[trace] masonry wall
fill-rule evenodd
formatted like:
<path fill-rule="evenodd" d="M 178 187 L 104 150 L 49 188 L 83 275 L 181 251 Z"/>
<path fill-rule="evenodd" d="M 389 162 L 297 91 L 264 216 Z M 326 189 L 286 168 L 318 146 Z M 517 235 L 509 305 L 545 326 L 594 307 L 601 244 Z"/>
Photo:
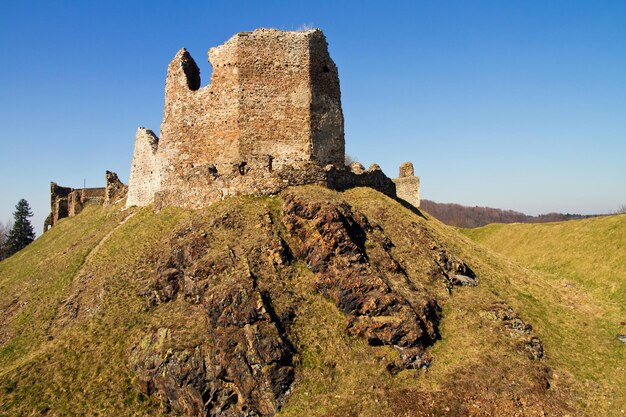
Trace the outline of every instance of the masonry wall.
<path fill-rule="evenodd" d="M 243 161 L 259 155 L 271 155 L 273 167 L 278 168 L 299 161 L 311 159 L 311 81 L 309 77 L 310 58 L 309 49 L 309 39 L 313 34 L 305 33 L 263 30 L 236 35 L 240 92 L 239 105 L 240 134 L 239 155 Z"/>
<path fill-rule="evenodd" d="M 298 166 L 305 171 L 312 164 L 323 166 L 335 163 L 342 167 L 344 156 L 343 119 L 337 70 L 328 53 L 326 39 L 321 31 L 289 32 L 266 29 L 236 34 L 224 44 L 210 49 L 208 56 L 213 68 L 210 84 L 202 88 L 199 68 L 188 52 L 182 48 L 169 64 L 166 79 L 164 112 L 160 139 L 150 132 L 150 140 L 146 139 L 147 132 L 138 132 L 130 178 L 127 205 L 145 205 L 155 201 L 158 206 L 173 205 L 188 207 L 201 207 L 229 195 L 272 192 L 280 189 L 285 177 L 277 174 L 282 168 Z M 147 152 L 156 147 L 156 153 Z"/>
<path fill-rule="evenodd" d="M 168 205 L 191 207 L 200 207 L 218 199 L 218 192 L 211 188 L 207 170 L 212 166 L 223 172 L 235 161 L 239 159 L 239 126 L 238 122 L 239 106 L 239 91 L 236 46 L 231 41 L 211 51 L 209 55 L 213 70 L 211 83 L 200 89 L 200 73 L 196 63 L 185 49 L 179 51 L 169 65 L 166 80 L 164 117 L 161 126 L 161 136 L 158 142 L 157 162 L 159 179 L 153 181 L 156 186 L 154 198 L 159 206 Z"/>
<path fill-rule="evenodd" d="M 88 188 L 76 189 L 60 186 L 54 182 L 50 182 L 51 211 L 44 223 L 43 231 L 46 232 L 51 227 L 55 225 L 60 219 L 77 215 L 83 210 L 85 206 L 92 204 L 101 205 L 108 205 L 113 204 L 126 197 L 128 187 L 119 181 L 118 176 L 114 172 L 106 171 L 105 176 L 105 187 L 97 188 Z"/>
<path fill-rule="evenodd" d="M 287 32 L 269 29 L 259 29 L 252 32 L 238 33 L 222 45 L 210 49 L 208 56 L 213 69 L 210 84 L 202 88 L 199 68 L 188 52 L 182 48 L 169 64 L 166 79 L 164 113 L 160 139 L 147 129 L 138 131 L 126 205 L 146 205 L 154 202 L 157 207 L 171 205 L 189 208 L 203 207 L 227 197 L 245 194 L 276 194 L 289 185 L 318 184 L 337 189 L 345 189 L 356 186 L 369 186 L 395 197 L 397 185 L 377 167 L 349 169 L 344 165 L 345 155 L 344 127 L 338 71 L 328 52 L 326 39 L 321 31 Z"/>
<path fill-rule="evenodd" d="M 420 208 L 420 178 L 414 175 L 414 170 L 413 165 L 410 161 L 405 163 L 401 164 L 399 171 L 399 177 L 392 179 L 396 187 L 396 197 L 405 201 L 417 208 Z"/>
<path fill-rule="evenodd" d="M 154 201 L 154 196 L 159 188 L 160 180 L 160 167 L 157 161 L 158 138 L 151 130 L 140 127 L 136 133 L 134 151 L 129 180 L 129 185 L 127 201 L 127 206 L 144 206 L 150 204 Z"/>
<path fill-rule="evenodd" d="M 337 68 L 329 54 L 325 37 L 318 31 L 309 37 L 309 50 L 310 56 L 309 73 L 311 88 L 311 101 L 310 105 L 311 125 L 312 160 L 323 166 L 330 164 L 340 167 L 344 165 L 345 157 L 344 120 L 341 105 L 341 98 L 339 77 Z"/>

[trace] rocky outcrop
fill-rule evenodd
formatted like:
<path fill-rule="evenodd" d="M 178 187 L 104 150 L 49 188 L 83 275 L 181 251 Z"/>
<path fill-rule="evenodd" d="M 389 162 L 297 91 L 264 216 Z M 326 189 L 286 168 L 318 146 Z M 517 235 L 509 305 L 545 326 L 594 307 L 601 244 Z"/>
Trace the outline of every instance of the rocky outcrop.
<path fill-rule="evenodd" d="M 289 281 L 301 265 L 306 265 L 308 281 L 312 288 L 332 302 L 345 317 L 347 334 L 364 339 L 371 347 L 386 346 L 398 352 L 386 368 L 393 373 L 406 369 L 429 367 L 430 361 L 427 348 L 438 340 L 441 311 L 437 298 L 426 288 L 436 281 L 443 289 L 448 283 L 445 278 L 463 273 L 468 279 L 477 280 L 470 268 L 441 247 L 429 247 L 422 250 L 432 258 L 433 273 L 423 275 L 430 280 L 424 286 L 410 276 L 392 254 L 394 244 L 381 227 L 371 223 L 365 215 L 345 202 L 303 197 L 296 192 L 287 191 L 282 194 L 282 212 L 279 218 L 269 208 L 253 229 L 239 211 L 226 212 L 208 223 L 195 223 L 177 232 L 167 245 L 149 261 L 152 271 L 148 285 L 141 295 L 148 310 L 169 303 L 184 303 L 202 308 L 206 315 L 199 340 L 209 340 L 178 349 L 176 329 L 162 327 L 154 329 L 132 345 L 129 357 L 131 366 L 138 376 L 139 388 L 144 394 L 158 396 L 165 411 L 205 416 L 270 416 L 278 410 L 294 383 L 298 352 L 291 329 L 293 318 L 298 316 L 299 300 L 288 291 Z M 226 247 L 213 245 L 219 236 L 232 235 L 248 236 L 249 232 L 256 236 L 250 246 L 246 241 L 234 242 Z"/>
<path fill-rule="evenodd" d="M 292 316 L 289 309 L 277 312 L 273 300 L 283 292 L 276 276 L 276 269 L 288 262 L 283 241 L 269 228 L 263 242 L 256 249 L 258 256 L 246 255 L 241 256 L 228 248 L 223 252 L 212 248 L 212 235 L 237 229 L 240 225 L 235 217 L 227 214 L 210 225 L 195 225 L 178 232 L 176 237 L 162 253 L 156 255 L 157 270 L 149 286 L 142 294 L 148 309 L 158 305 L 176 301 L 201 306 L 206 313 L 203 339 L 211 341 L 188 349 L 167 351 L 168 347 L 161 340 L 170 338 L 176 347 L 176 336 L 168 329 L 157 329 L 131 347 L 130 362 L 138 376 L 140 389 L 145 395 L 156 394 L 161 400 L 164 410 L 191 415 L 214 416 L 249 416 L 272 415 L 277 411 L 294 380 L 294 348 L 286 331 Z"/>
<path fill-rule="evenodd" d="M 482 313 L 483 317 L 499 322 L 512 338 L 516 340 L 519 351 L 527 353 L 530 358 L 538 360 L 542 359 L 544 355 L 544 350 L 543 343 L 540 338 L 533 334 L 533 330 L 532 326 L 524 322 L 514 310 L 505 303 L 496 301 L 488 311 Z"/>
<path fill-rule="evenodd" d="M 179 350 L 168 347 L 174 345 L 170 330 L 161 328 L 148 335 L 131 350 L 131 363 L 139 378 L 140 390 L 147 395 L 155 393 L 160 397 L 164 410 L 198 416 L 253 416 L 274 414 L 294 379 L 293 348 L 282 332 L 281 322 L 274 317 L 271 299 L 250 286 L 251 282 L 243 280 L 239 285 L 229 285 L 214 289 L 201 298 L 207 310 L 207 336 L 213 345 Z"/>
<path fill-rule="evenodd" d="M 288 193 L 285 197 L 283 222 L 288 231 L 296 237 L 298 244 L 292 249 L 296 257 L 301 258 L 315 275 L 317 289 L 330 298 L 349 319 L 348 333 L 363 336 L 372 346 L 387 345 L 395 347 L 400 351 L 405 368 L 419 367 L 429 362 L 423 355 L 424 348 L 432 344 L 438 336 L 439 306 L 433 298 L 411 286 L 403 269 L 390 257 L 378 268 L 369 263 L 364 244 L 370 234 L 374 232 L 366 217 L 346 204 L 333 204 L 321 202 L 308 202 Z M 405 291 L 397 291 L 390 282 L 403 285 Z M 379 243 L 389 244 L 383 235 L 378 237 Z M 410 299 L 403 294 L 411 294 Z"/>

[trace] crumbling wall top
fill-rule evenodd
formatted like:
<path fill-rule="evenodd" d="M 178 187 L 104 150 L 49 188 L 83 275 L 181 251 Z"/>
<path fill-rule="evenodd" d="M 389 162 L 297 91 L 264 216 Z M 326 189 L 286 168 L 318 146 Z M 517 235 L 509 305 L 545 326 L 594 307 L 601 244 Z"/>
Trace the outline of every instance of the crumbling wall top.
<path fill-rule="evenodd" d="M 410 177 L 414 176 L 414 168 L 412 162 L 405 162 L 400 165 L 399 172 L 399 177 Z"/>

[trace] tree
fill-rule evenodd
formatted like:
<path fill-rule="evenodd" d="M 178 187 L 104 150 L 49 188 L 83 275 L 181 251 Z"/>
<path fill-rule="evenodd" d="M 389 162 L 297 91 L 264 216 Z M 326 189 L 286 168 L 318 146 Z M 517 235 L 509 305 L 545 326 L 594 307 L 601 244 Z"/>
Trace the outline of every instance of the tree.
<path fill-rule="evenodd" d="M 25 247 L 35 239 L 35 234 L 29 218 L 33 216 L 28 203 L 25 199 L 21 199 L 16 206 L 16 209 L 14 213 L 13 226 L 8 236 L 7 243 L 7 248 L 9 256 L 17 252 Z"/>
<path fill-rule="evenodd" d="M 0 222 L 0 260 L 2 260 L 9 256 L 8 253 L 8 247 L 7 243 L 9 234 L 12 228 L 12 225 L 10 221 L 8 221 L 5 223 Z"/>

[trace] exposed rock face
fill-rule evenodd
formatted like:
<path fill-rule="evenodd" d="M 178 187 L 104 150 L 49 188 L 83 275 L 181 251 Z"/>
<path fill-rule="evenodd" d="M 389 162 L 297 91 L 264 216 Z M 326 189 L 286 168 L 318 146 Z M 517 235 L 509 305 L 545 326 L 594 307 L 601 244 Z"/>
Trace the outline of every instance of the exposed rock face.
<path fill-rule="evenodd" d="M 352 210 L 347 204 L 335 205 L 322 202 L 309 202 L 300 199 L 294 194 L 285 194 L 283 223 L 290 232 L 297 237 L 299 245 L 293 248 L 294 254 L 305 261 L 316 275 L 318 290 L 330 298 L 349 318 L 349 333 L 363 336 L 372 346 L 385 345 L 397 347 L 401 352 L 405 367 L 418 367 L 428 362 L 422 356 L 423 348 L 433 343 L 438 336 L 439 308 L 435 300 L 424 294 L 419 294 L 415 287 L 409 284 L 406 274 L 390 255 L 382 267 L 377 268 L 369 263 L 364 246 L 368 233 L 374 234 L 374 230 L 365 216 Z M 380 235 L 376 237 L 383 246 L 390 243 L 379 230 Z M 412 294 L 411 298 L 406 298 L 405 293 Z"/>
<path fill-rule="evenodd" d="M 237 214 L 227 214 L 212 224 L 197 224 L 178 232 L 177 236 L 163 252 L 156 257 L 157 271 L 149 288 L 142 294 L 149 308 L 181 298 L 188 304 L 201 306 L 206 311 L 205 340 L 211 341 L 189 349 L 168 351 L 171 346 L 176 346 L 176 336 L 169 333 L 169 329 L 159 329 L 151 333 L 132 347 L 130 361 L 139 378 L 140 388 L 145 395 L 156 394 L 160 399 L 165 410 L 191 415 L 214 416 L 247 416 L 274 415 L 294 380 L 294 348 L 286 332 L 293 315 L 290 307 L 277 312 L 274 300 L 285 292 L 279 272 L 289 259 L 283 242 L 272 228 L 269 212 L 263 225 L 265 232 L 260 246 L 253 249 L 255 253 L 240 253 L 225 247 L 226 252 L 212 247 L 212 235 L 239 230 L 240 225 Z M 163 339 L 171 339 L 173 343 L 164 343 Z"/>
<path fill-rule="evenodd" d="M 444 289 L 447 282 L 438 279 L 459 272 L 474 276 L 470 269 L 453 255 L 439 247 L 427 247 L 419 250 L 432 257 L 433 273 L 423 272 L 428 281 L 424 286 L 409 275 L 391 253 L 394 244 L 380 226 L 371 223 L 366 216 L 345 202 L 306 198 L 295 192 L 286 191 L 282 194 L 283 204 L 280 219 L 269 208 L 252 230 L 240 211 L 227 212 L 208 223 L 195 223 L 177 232 L 170 242 L 148 262 L 153 271 L 147 288 L 141 294 L 148 310 L 164 303 L 183 302 L 207 312 L 201 339 L 211 341 L 176 349 L 176 332 L 167 328 L 156 328 L 131 346 L 130 362 L 138 377 L 142 393 L 158 395 L 166 411 L 206 416 L 270 416 L 277 411 L 295 380 L 295 364 L 298 353 L 291 329 L 293 318 L 298 316 L 298 299 L 288 290 L 291 279 L 301 264 L 307 266 L 311 287 L 332 302 L 346 317 L 346 333 L 365 339 L 370 346 L 388 346 L 396 351 L 398 359 L 391 359 L 387 368 L 393 373 L 403 369 L 427 367 L 431 363 L 427 350 L 439 337 L 440 308 L 436 298 L 427 288 L 435 284 Z M 212 243 L 228 234 L 245 235 L 254 233 L 256 243 L 236 242 L 233 247 L 216 246 Z"/>
<path fill-rule="evenodd" d="M 542 359 L 544 355 L 544 350 L 542 340 L 533 334 L 532 326 L 526 323 L 505 303 L 500 302 L 494 303 L 491 309 L 483 314 L 483 316 L 501 322 L 504 328 L 509 332 L 510 336 L 517 340 L 518 349 L 527 353 L 530 358 L 538 360 Z"/>
<path fill-rule="evenodd" d="M 396 187 L 396 197 L 405 201 L 415 207 L 420 208 L 420 178 L 414 175 L 413 163 L 409 162 L 401 164 L 398 178 L 392 179 Z"/>

